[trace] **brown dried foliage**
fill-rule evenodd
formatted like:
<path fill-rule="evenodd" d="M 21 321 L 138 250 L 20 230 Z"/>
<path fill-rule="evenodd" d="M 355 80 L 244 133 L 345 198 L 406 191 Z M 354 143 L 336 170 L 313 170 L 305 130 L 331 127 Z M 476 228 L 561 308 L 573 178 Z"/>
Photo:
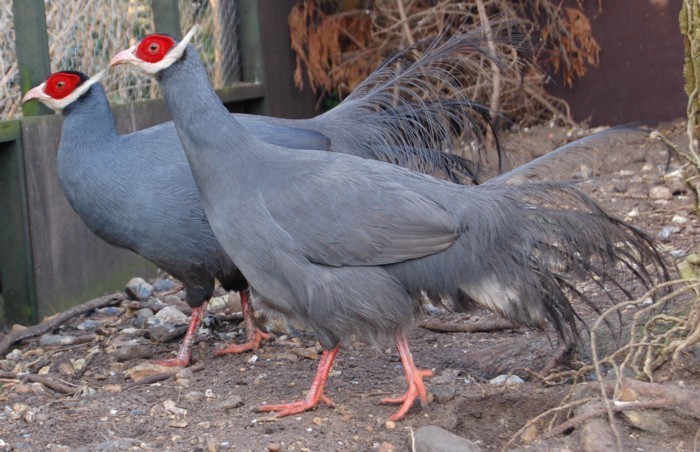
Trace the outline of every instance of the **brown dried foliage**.
<path fill-rule="evenodd" d="M 560 2 L 551 0 L 361 0 L 350 2 L 329 2 L 322 0 L 300 0 L 289 16 L 292 46 L 297 55 L 296 86 L 301 89 L 306 78 L 310 86 L 321 96 L 346 96 L 386 58 L 399 50 L 448 28 L 453 33 L 482 24 L 479 8 L 487 13 L 489 25 L 495 37 L 510 41 L 511 45 L 499 45 L 498 52 L 508 66 L 520 69 L 514 74 L 494 74 L 488 61 L 477 55 L 465 55 L 465 58 L 482 59 L 474 63 L 483 69 L 464 81 L 462 87 L 474 101 L 487 105 L 491 104 L 494 85 L 498 86 L 496 103 L 501 111 L 518 123 L 526 125 L 557 118 L 572 124 L 566 103 L 549 95 L 543 88 L 549 77 L 540 67 L 551 67 L 554 73 L 561 73 L 566 85 L 571 86 L 576 79 L 583 76 L 589 66 L 597 67 L 600 49 L 592 34 L 591 24 L 583 12 L 583 0 L 578 1 L 573 7 L 563 8 Z M 536 61 L 528 60 L 521 51 L 524 44 Z"/>

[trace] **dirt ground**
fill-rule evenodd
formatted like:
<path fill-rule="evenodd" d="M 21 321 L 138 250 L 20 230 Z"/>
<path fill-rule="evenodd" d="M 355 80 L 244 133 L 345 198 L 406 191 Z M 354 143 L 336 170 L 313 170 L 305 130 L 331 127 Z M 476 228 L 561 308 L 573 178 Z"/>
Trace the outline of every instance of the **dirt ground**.
<path fill-rule="evenodd" d="M 114 353 L 104 353 L 117 333 L 133 325 L 133 312 L 109 309 L 88 316 L 101 324 L 87 343 L 68 345 L 41 345 L 38 337 L 20 343 L 8 359 L 0 360 L 0 372 L 25 371 L 82 387 L 77 395 L 65 395 L 40 384 L 9 378 L 0 379 L 0 450 L 110 450 L 131 449 L 182 450 L 384 450 L 411 450 L 413 437 L 421 426 L 436 425 L 474 442 L 483 449 L 580 450 L 612 447 L 587 423 L 545 440 L 535 434 L 508 445 L 508 441 L 529 420 L 560 403 L 573 388 L 570 379 L 545 384 L 531 373 L 542 368 L 558 344 L 554 335 L 521 328 L 485 333 L 439 333 L 416 326 L 409 337 L 416 365 L 433 370 L 435 376 L 426 381 L 434 399 L 427 407 L 415 406 L 405 419 L 394 424 L 384 422 L 396 408 L 378 404 L 381 397 L 404 392 L 405 381 L 396 349 L 379 351 L 360 343 L 348 344 L 339 354 L 325 392 L 337 405 L 334 409 L 322 406 L 311 412 L 279 419 L 253 411 L 257 405 L 302 398 L 313 376 L 318 357 L 314 339 L 305 335 L 268 342 L 258 353 L 214 358 L 213 351 L 224 342 L 242 339 L 238 322 L 220 322 L 201 336 L 194 353 L 195 367 L 165 381 L 131 387 L 125 373 L 150 356 L 164 358 L 177 351 L 179 340 L 151 344 L 141 358 L 118 361 Z M 667 149 L 642 135 L 614 143 L 592 171 L 593 180 L 585 183 L 587 190 L 612 214 L 634 224 L 655 237 L 661 232 L 660 242 L 673 262 L 694 251 L 700 231 L 700 223 L 694 212 L 695 197 L 670 175 L 680 166 L 676 158 L 666 170 Z M 618 414 L 615 423 L 626 450 L 699 450 L 698 419 L 674 410 L 658 410 L 650 412 L 656 426 L 646 427 Z M 523 158 L 546 152 L 589 132 L 544 126 L 518 132 L 509 139 Z M 696 346 L 683 355 L 682 362 L 669 364 L 665 377 L 691 389 L 700 389 L 700 347 Z M 429 319 L 442 322 L 479 323 L 491 318 L 480 312 L 469 315 L 443 314 Z M 676 142 L 684 143 L 684 123 L 680 121 L 659 128 Z M 525 383 L 502 386 L 488 383 L 490 379 L 503 374 L 519 375 Z M 65 335 L 86 335 L 76 327 L 87 319 L 79 317 L 53 332 Z M 571 362 L 590 362 L 589 348 L 584 343 Z M 654 199 L 653 187 L 670 187 L 672 199 Z M 583 384 L 578 387 L 585 393 L 594 383 Z M 601 297 L 599 302 L 606 307 L 610 302 Z"/>

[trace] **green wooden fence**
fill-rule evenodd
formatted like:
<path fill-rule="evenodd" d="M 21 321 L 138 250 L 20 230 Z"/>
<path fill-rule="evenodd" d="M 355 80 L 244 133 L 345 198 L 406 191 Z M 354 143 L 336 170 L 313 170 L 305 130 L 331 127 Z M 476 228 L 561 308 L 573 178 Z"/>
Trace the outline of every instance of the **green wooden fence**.
<path fill-rule="evenodd" d="M 12 323 L 32 323 L 45 316 L 110 290 L 117 290 L 125 281 L 103 276 L 105 272 L 122 277 L 143 265 L 119 258 L 114 258 L 117 268 L 104 260 L 104 250 L 96 256 L 82 256 L 73 264 L 97 268 L 96 272 L 83 271 L 91 280 L 103 278 L 79 290 L 71 284 L 51 284 L 42 273 L 51 263 L 52 256 L 46 249 L 45 235 L 55 234 L 50 239 L 56 241 L 64 240 L 60 231 L 44 231 L 51 225 L 41 224 L 42 211 L 39 207 L 54 201 L 46 199 L 47 187 L 36 187 L 46 178 L 55 177 L 54 171 L 42 173 L 35 166 L 41 166 L 37 159 L 44 158 L 37 150 L 35 130 L 43 130 L 47 136 L 60 128 L 52 112 L 35 101 L 23 106 L 23 119 L 0 122 L 0 325 Z M 265 58 L 261 42 L 260 17 L 260 1 L 269 9 L 279 5 L 289 9 L 290 2 L 276 3 L 262 0 L 238 0 L 240 29 L 230 31 L 237 34 L 241 60 L 241 81 L 216 91 L 231 110 L 253 113 L 267 113 L 267 106 L 264 64 Z M 15 24 L 16 50 L 22 93 L 39 84 L 49 75 L 50 69 L 44 0 L 13 0 L 13 19 Z M 117 122 L 142 128 L 167 119 L 167 112 L 161 100 L 150 100 L 114 107 Z M 178 0 L 151 0 L 155 27 L 157 31 L 181 35 Z M 80 269 L 64 268 L 51 278 L 71 278 L 72 273 L 80 273 Z M 44 147 L 55 149 L 57 138 L 53 136 Z M 43 167 L 51 166 L 52 158 L 45 158 Z M 65 215 L 76 215 L 67 208 Z M 99 257 L 102 262 L 94 262 Z"/>

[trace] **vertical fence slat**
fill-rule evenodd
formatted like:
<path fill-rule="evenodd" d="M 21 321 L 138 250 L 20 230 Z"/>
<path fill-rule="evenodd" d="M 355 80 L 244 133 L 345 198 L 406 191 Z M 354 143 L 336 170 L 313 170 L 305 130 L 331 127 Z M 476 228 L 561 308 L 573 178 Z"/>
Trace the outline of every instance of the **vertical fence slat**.
<path fill-rule="evenodd" d="M 178 0 L 151 0 L 152 11 L 155 29 L 158 33 L 168 33 L 180 38 L 183 36 L 180 28 L 180 18 Z"/>
<path fill-rule="evenodd" d="M 240 22 L 239 37 L 239 42 L 241 57 L 241 69 L 243 81 L 257 83 L 265 87 L 265 78 L 264 57 L 262 45 L 259 13 L 260 15 L 260 4 L 259 0 L 238 0 Z M 258 114 L 267 114 L 267 102 L 265 97 L 262 98 L 249 104 L 247 110 L 248 112 Z"/>
<path fill-rule="evenodd" d="M 0 278 L 2 278 L 2 312 L 0 312 L 0 325 L 13 323 L 30 324 L 37 322 L 37 302 L 34 281 L 34 271 L 30 240 L 26 189 L 22 146 L 19 121 L 1 121 L 0 126 L 0 213 L 0 251 Z"/>
<path fill-rule="evenodd" d="M 50 73 L 50 65 L 48 45 L 48 37 L 44 5 L 44 0 L 13 0 L 13 18 L 15 29 L 16 53 L 18 64 L 21 89 L 23 94 L 33 87 L 43 82 Z M 53 114 L 52 111 L 38 102 L 29 102 L 23 106 L 23 115 L 29 116 Z"/>

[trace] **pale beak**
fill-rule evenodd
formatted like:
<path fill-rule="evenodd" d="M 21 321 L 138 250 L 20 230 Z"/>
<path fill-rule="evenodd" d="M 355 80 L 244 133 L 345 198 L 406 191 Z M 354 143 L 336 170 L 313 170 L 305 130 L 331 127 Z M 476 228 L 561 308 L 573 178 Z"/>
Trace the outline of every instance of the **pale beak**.
<path fill-rule="evenodd" d="M 38 100 L 47 99 L 50 97 L 44 91 L 46 84 L 47 83 L 43 83 L 31 89 L 24 95 L 22 99 L 22 103 L 35 99 Z"/>
<path fill-rule="evenodd" d="M 134 54 L 135 46 L 130 48 L 122 51 L 116 54 L 110 61 L 109 66 L 113 66 L 121 64 L 125 64 L 132 63 L 140 61 Z"/>

